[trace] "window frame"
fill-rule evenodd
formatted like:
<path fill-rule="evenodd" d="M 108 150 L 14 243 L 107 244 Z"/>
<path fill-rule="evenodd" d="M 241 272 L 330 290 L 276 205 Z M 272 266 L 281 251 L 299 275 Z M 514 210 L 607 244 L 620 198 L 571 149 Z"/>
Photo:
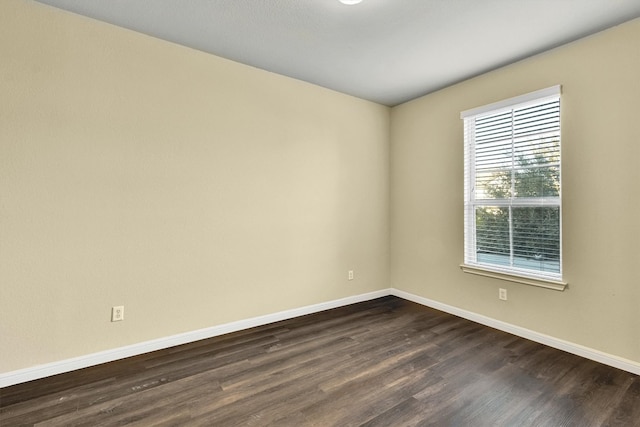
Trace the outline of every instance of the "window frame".
<path fill-rule="evenodd" d="M 513 197 L 493 200 L 491 204 L 485 203 L 490 199 L 475 199 L 473 188 L 476 184 L 475 133 L 475 118 L 511 111 L 538 104 L 555 100 L 560 100 L 562 90 L 560 84 L 551 87 L 461 112 L 460 116 L 464 123 L 464 260 L 461 267 L 464 272 L 558 290 L 564 290 L 567 285 L 563 280 L 562 234 L 562 176 L 561 172 L 562 162 L 561 156 L 558 162 L 559 184 L 559 191 L 557 196 L 536 198 L 521 198 Z M 476 246 L 477 237 L 476 228 L 476 209 L 480 206 L 499 206 L 508 208 L 557 206 L 559 219 L 559 272 L 548 272 L 484 262 L 478 262 Z M 509 247 L 512 257 L 514 252 L 513 236 L 510 232 Z M 561 129 L 558 133 L 560 139 L 558 143 L 561 151 Z M 509 222 L 509 228 L 512 233 L 511 216 Z M 474 121 L 473 126 L 468 125 L 470 120 Z"/>

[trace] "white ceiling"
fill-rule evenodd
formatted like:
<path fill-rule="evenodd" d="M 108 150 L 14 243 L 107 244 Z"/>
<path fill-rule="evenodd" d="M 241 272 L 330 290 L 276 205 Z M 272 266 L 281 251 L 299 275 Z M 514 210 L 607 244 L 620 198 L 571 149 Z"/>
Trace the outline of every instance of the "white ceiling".
<path fill-rule="evenodd" d="M 273 72 L 292 77 L 383 104 L 392 106 L 482 73 L 574 40 L 640 16 L 640 0 L 363 0 L 359 5 L 347 6 L 336 0 L 37 0 L 47 4 Z"/>

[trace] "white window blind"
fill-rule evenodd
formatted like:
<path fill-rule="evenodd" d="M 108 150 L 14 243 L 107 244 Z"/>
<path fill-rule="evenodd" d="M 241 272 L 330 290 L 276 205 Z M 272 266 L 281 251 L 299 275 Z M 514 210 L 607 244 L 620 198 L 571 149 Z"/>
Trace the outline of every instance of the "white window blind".
<path fill-rule="evenodd" d="M 461 113 L 464 123 L 465 155 L 465 217 L 465 244 L 464 263 L 469 266 L 507 274 L 559 282 L 562 278 L 561 222 L 560 127 L 560 85 Z"/>

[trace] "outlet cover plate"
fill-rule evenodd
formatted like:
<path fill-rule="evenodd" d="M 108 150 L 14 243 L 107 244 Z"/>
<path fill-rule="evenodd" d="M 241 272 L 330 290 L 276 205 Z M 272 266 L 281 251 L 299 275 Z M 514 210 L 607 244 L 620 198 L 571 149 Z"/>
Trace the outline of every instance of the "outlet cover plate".
<path fill-rule="evenodd" d="M 114 322 L 120 321 L 124 320 L 124 306 L 113 306 L 112 308 L 111 317 L 111 321 Z"/>

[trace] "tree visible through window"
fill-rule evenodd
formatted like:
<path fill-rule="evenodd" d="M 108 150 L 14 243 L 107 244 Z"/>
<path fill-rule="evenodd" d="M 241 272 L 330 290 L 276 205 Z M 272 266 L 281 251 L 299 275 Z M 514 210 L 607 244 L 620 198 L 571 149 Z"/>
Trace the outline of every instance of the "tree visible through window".
<path fill-rule="evenodd" d="M 561 280 L 561 210 L 560 149 L 560 110 L 559 87 L 555 87 L 499 104 L 480 108 L 462 114 L 465 121 L 465 264 L 531 277 Z"/>

